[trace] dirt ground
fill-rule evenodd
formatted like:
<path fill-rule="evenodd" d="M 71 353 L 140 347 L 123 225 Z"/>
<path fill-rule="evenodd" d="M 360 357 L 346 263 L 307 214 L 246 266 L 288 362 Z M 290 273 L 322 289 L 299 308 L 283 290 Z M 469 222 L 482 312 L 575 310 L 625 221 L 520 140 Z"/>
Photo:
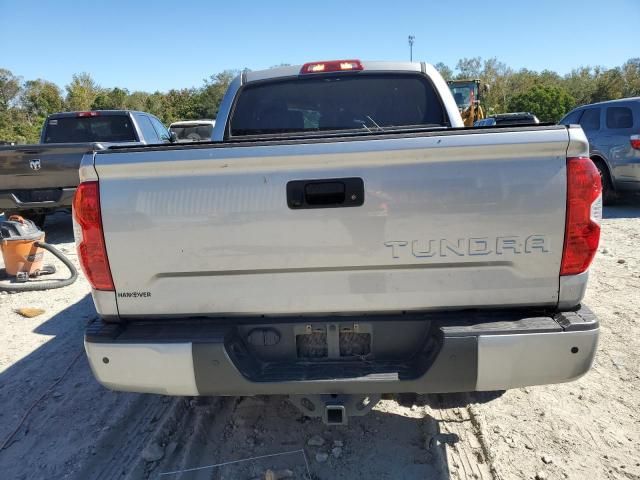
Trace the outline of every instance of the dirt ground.
<path fill-rule="evenodd" d="M 429 395 L 405 404 L 386 398 L 366 417 L 351 419 L 349 426 L 327 428 L 320 421 L 303 418 L 283 397 L 221 398 L 179 398 L 112 392 L 95 383 L 83 352 L 82 339 L 85 324 L 96 316 L 88 286 L 83 278 L 70 287 L 47 293 L 0 294 L 0 479 L 164 479 L 168 480 L 281 478 L 356 479 L 640 479 L 640 211 L 640 201 L 606 208 L 601 247 L 593 266 L 585 303 L 598 315 L 601 323 L 601 341 L 593 370 L 575 383 L 510 390 L 503 395 Z M 69 215 L 57 214 L 48 221 L 46 238 L 76 260 Z M 26 319 L 14 311 L 23 307 L 44 308 L 45 314 Z"/>

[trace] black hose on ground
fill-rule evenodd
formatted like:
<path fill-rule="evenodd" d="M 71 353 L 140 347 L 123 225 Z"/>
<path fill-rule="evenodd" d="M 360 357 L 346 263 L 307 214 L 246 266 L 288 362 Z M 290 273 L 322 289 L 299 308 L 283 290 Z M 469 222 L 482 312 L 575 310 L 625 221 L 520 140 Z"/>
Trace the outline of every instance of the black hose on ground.
<path fill-rule="evenodd" d="M 19 284 L 8 284 L 0 283 L 0 291 L 14 292 L 37 291 L 41 291 L 60 288 L 70 285 L 76 281 L 78 276 L 77 270 L 71 261 L 64 256 L 60 251 L 50 244 L 42 242 L 34 242 L 35 246 L 47 250 L 56 257 L 68 268 L 71 273 L 70 277 L 60 280 L 56 280 L 45 282 L 30 282 Z"/>

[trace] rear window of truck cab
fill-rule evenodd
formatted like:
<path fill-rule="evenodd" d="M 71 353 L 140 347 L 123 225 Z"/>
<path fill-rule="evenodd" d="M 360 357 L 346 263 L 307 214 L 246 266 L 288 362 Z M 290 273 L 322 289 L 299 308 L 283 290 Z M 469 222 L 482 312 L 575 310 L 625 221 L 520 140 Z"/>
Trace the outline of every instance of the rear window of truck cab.
<path fill-rule="evenodd" d="M 229 136 L 239 136 L 338 130 L 354 130 L 374 131 L 387 128 L 414 126 L 447 126 L 448 122 L 440 97 L 431 83 L 423 74 L 386 73 L 382 74 L 348 73 L 292 78 L 248 84 L 240 92 L 231 116 Z"/>
<path fill-rule="evenodd" d="M 130 118 L 126 115 L 103 115 L 99 116 L 91 116 L 75 117 L 69 116 L 49 119 L 45 126 L 44 143 L 73 143 L 96 142 L 132 142 L 137 141 L 134 129 Z"/>

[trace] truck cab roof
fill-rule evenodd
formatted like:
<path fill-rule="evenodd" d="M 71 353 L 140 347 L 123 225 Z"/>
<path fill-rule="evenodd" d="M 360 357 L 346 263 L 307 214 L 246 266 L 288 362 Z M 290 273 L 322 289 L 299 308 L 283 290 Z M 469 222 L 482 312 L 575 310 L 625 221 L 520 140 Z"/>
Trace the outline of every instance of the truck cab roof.
<path fill-rule="evenodd" d="M 396 62 L 349 60 L 332 60 L 280 67 L 264 70 L 243 72 L 232 81 L 221 103 L 212 137 L 214 141 L 259 135 L 278 135 L 304 132 L 308 133 L 328 131 L 404 128 L 409 125 L 419 126 L 464 127 L 462 119 L 447 85 L 434 67 L 424 62 Z M 275 125 L 283 128 L 270 128 Z"/>
<path fill-rule="evenodd" d="M 82 111 L 60 112 L 51 114 L 46 118 L 51 119 L 90 116 L 98 116 L 121 115 L 135 114 L 137 113 L 141 114 L 150 115 L 149 113 L 133 110 L 91 110 L 89 111 Z"/>
<path fill-rule="evenodd" d="M 246 71 L 242 73 L 244 83 L 274 79 L 286 77 L 293 77 L 301 75 L 303 67 L 308 65 L 341 62 L 339 61 L 327 61 L 311 62 L 304 64 L 282 66 L 268 69 L 252 71 Z M 420 72 L 425 71 L 428 64 L 421 62 L 376 61 L 364 61 L 356 60 L 353 62 L 358 62 L 362 68 L 360 71 L 365 72 L 377 71 L 404 72 Z M 324 72 L 320 71 L 316 73 L 336 73 L 334 72 Z M 344 73 L 349 70 L 343 70 Z M 342 62 L 349 62 L 350 60 Z"/>

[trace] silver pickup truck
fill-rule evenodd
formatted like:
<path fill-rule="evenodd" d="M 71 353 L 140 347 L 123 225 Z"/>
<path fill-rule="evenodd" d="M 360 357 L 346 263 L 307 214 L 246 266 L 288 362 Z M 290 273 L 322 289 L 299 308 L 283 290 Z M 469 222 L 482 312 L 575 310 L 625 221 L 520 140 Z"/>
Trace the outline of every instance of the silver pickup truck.
<path fill-rule="evenodd" d="M 601 187 L 597 169 L 588 158 L 588 143 L 580 127 L 552 126 L 465 128 L 447 85 L 432 66 L 422 63 L 390 63 L 349 60 L 242 73 L 230 86 L 221 106 L 212 142 L 187 145 L 115 147 L 84 156 L 80 172 L 82 181 L 74 202 L 74 221 L 79 254 L 100 318 L 86 330 L 85 347 L 96 379 L 110 389 L 177 395 L 230 395 L 287 394 L 307 414 L 337 425 L 368 410 L 381 393 L 489 391 L 574 380 L 590 370 L 598 339 L 598 321 L 581 302 L 586 286 L 589 266 L 598 247 Z"/>

